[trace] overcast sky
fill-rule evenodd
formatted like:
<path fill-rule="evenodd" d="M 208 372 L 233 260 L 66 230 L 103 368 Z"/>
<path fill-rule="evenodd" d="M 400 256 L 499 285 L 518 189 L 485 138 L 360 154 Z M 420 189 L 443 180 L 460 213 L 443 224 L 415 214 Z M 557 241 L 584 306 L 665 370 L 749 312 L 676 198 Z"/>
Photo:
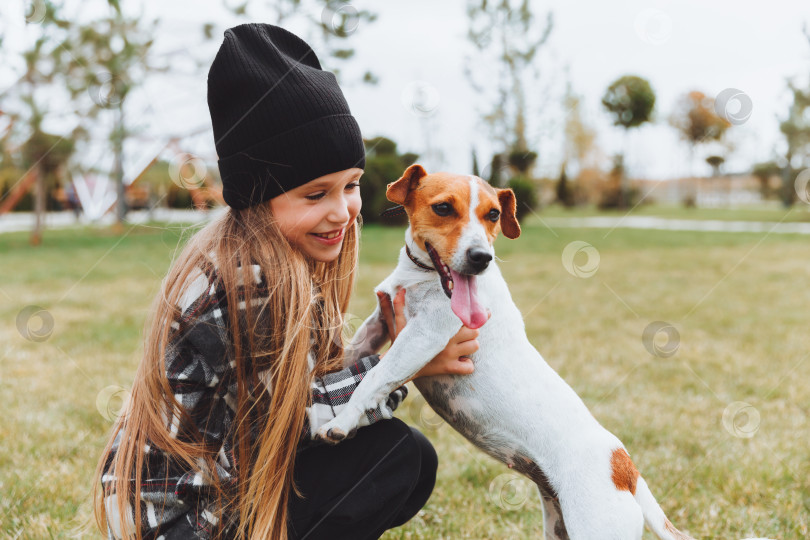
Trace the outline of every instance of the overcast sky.
<path fill-rule="evenodd" d="M 540 58 L 541 82 L 525 88 L 531 113 L 528 119 L 529 145 L 540 153 L 538 174 L 557 175 L 561 159 L 562 96 L 567 78 L 582 97 L 585 121 L 597 131 L 597 143 L 607 157 L 622 148 L 625 142 L 601 106 L 600 99 L 610 82 L 627 73 L 647 77 L 657 95 L 655 123 L 634 131 L 628 140 L 632 176 L 665 179 L 690 173 L 687 149 L 667 120 L 679 95 L 697 89 L 713 97 L 727 89 L 737 89 L 749 97 L 753 107 L 749 119 L 728 131 L 735 148 L 728 158 L 728 170 L 743 170 L 783 149 L 778 124 L 789 102 L 785 80 L 790 77 L 810 85 L 810 46 L 802 33 L 802 25 L 810 22 L 810 2 L 783 0 L 760 2 L 677 0 L 552 1 L 532 2 L 539 22 L 545 20 L 546 11 L 553 11 L 556 22 L 549 42 Z M 361 25 L 350 37 L 357 55 L 344 69 L 343 90 L 366 138 L 384 134 L 398 142 L 401 150 L 420 153 L 427 168 L 469 173 L 471 148 L 475 148 L 482 166 L 494 148 L 477 112 L 487 106 L 471 88 L 463 73 L 465 58 L 475 53 L 466 38 L 465 0 L 387 0 L 383 2 L 357 1 L 354 5 L 378 13 L 376 22 Z M 220 0 L 144 0 L 146 15 L 163 19 L 155 31 L 156 51 L 181 51 L 173 56 L 172 75 L 155 77 L 132 98 L 130 117 L 144 130 L 139 140 L 132 142 L 127 163 L 128 173 L 148 162 L 169 136 L 207 127 L 208 131 L 186 141 L 184 148 L 210 159 L 215 157 L 206 100 L 207 65 L 196 72 L 183 58 L 189 54 L 210 64 L 222 38 L 206 43 L 201 40 L 201 24 L 214 21 L 223 28 L 246 21 L 227 15 Z M 408 101 L 416 84 L 427 89 L 436 106 L 428 117 L 413 113 Z M 11 85 L 16 66 L 6 63 L 0 70 L 0 89 Z M 381 80 L 376 87 L 353 82 L 364 70 L 372 70 Z M 105 3 L 81 1 L 81 18 L 89 17 Z M 478 74 L 493 80 L 488 67 L 478 60 L 473 67 Z M 306 27 L 292 20 L 287 28 L 305 37 Z M 709 172 L 700 158 L 693 169 L 698 173 Z M 253 20 L 272 22 L 262 17 L 258 9 Z M 101 160 L 109 153 L 100 147 L 97 151 Z M 5 15 L 14 10 L 3 0 Z M 427 155 L 427 144 L 439 153 Z"/>

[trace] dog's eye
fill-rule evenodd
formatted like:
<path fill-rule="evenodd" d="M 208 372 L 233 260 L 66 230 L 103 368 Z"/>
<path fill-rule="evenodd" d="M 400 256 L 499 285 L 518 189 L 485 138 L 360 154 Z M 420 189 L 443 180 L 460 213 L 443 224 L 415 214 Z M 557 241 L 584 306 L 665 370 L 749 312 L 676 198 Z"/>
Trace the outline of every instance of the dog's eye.
<path fill-rule="evenodd" d="M 442 216 L 447 216 L 451 214 L 453 210 L 452 206 L 448 203 L 439 203 L 432 205 L 432 208 L 437 215 Z"/>
<path fill-rule="evenodd" d="M 488 215 L 489 219 L 494 222 L 497 222 L 500 216 L 500 211 L 496 209 L 491 209 Z"/>

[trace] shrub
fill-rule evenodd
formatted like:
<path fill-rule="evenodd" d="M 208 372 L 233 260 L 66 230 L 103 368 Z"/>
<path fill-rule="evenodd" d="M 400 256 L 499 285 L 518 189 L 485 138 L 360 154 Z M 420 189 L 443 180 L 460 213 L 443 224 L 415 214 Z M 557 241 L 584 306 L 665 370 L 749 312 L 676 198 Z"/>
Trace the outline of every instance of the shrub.
<path fill-rule="evenodd" d="M 531 210 L 535 209 L 538 202 L 537 193 L 533 182 L 528 178 L 524 176 L 515 176 L 508 181 L 507 186 L 514 191 L 516 199 L 516 217 L 520 223 L 524 216 Z"/>
<path fill-rule="evenodd" d="M 387 185 L 399 179 L 406 168 L 416 162 L 418 155 L 413 153 L 398 154 L 396 147 L 396 143 L 384 137 L 363 140 L 367 149 L 366 164 L 361 182 L 362 207 L 361 212 L 363 223 L 380 223 L 386 225 L 399 226 L 407 224 L 407 217 L 404 213 L 396 216 L 381 217 L 379 213 L 395 205 L 386 198 Z"/>

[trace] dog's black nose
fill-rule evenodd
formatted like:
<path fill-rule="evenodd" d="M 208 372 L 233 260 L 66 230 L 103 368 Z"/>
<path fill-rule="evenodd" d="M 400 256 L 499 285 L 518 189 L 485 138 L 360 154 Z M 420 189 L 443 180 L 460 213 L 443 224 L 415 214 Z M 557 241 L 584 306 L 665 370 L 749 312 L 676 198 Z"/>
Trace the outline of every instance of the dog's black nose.
<path fill-rule="evenodd" d="M 492 255 L 486 250 L 478 248 L 469 248 L 466 253 L 467 259 L 470 265 L 476 272 L 480 272 L 487 268 L 488 264 L 492 259 Z"/>

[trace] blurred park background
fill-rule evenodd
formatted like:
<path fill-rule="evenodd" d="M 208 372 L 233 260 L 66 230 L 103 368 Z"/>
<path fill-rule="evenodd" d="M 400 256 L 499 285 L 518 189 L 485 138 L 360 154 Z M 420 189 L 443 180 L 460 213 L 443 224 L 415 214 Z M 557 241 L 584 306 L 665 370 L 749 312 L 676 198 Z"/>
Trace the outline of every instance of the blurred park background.
<path fill-rule="evenodd" d="M 269 22 L 286 27 L 312 44 L 324 68 L 335 72 L 366 139 L 367 163 L 361 186 L 364 226 L 358 284 L 346 325 L 349 334 L 375 307 L 371 289 L 393 269 L 406 222 L 378 215 L 389 206 L 383 191 L 413 162 L 435 171 L 477 174 L 495 186 L 515 189 L 523 232 L 518 240 L 498 239 L 495 249 L 532 343 L 574 388 L 601 422 L 622 439 L 673 523 L 698 538 L 806 538 L 810 535 L 809 364 L 807 316 L 810 297 L 810 11 L 802 2 L 782 0 L 748 6 L 729 1 L 583 2 L 501 0 L 338 2 L 295 0 L 224 1 L 4 0 L 0 6 L 0 362 L 0 538 L 102 537 L 79 527 L 88 517 L 91 473 L 138 365 L 147 310 L 177 250 L 198 227 L 225 210 L 206 101 L 206 75 L 225 28 L 245 22 Z M 414 386 L 397 415 L 422 429 L 436 445 L 441 462 L 435 494 L 415 519 L 383 538 L 536 538 L 543 531 L 539 498 L 527 481 L 479 453 L 429 410 Z"/>

